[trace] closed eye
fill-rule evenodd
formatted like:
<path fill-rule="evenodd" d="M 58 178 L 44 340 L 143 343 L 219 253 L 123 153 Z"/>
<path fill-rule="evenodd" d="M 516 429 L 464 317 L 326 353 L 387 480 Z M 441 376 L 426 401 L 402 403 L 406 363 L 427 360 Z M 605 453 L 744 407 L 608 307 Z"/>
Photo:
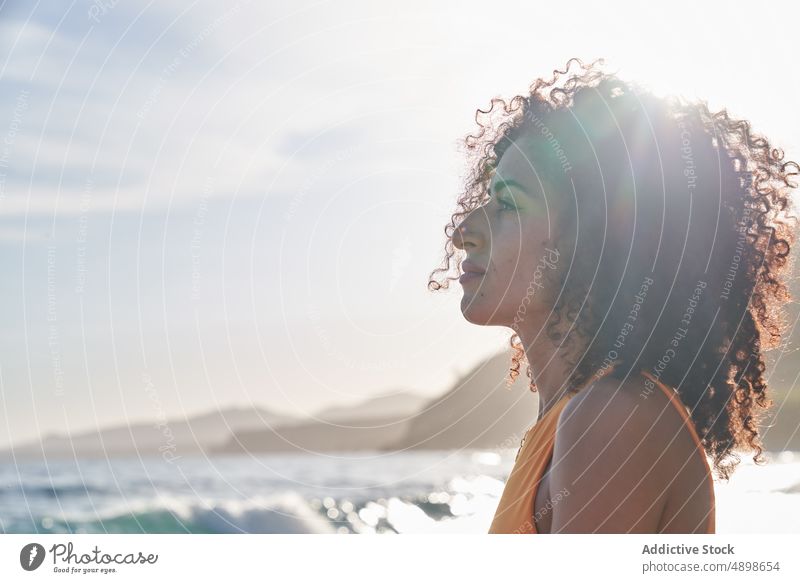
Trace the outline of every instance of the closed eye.
<path fill-rule="evenodd" d="M 512 210 L 516 211 L 517 207 L 503 199 L 498 198 L 497 200 L 499 207 L 501 208 L 497 211 L 500 212 Z"/>

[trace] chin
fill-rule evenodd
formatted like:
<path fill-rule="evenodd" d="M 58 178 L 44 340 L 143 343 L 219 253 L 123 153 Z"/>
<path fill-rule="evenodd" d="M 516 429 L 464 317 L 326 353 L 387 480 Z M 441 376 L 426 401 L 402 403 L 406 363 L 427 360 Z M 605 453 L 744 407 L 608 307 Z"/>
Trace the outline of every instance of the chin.
<path fill-rule="evenodd" d="M 461 305 L 462 314 L 467 321 L 474 324 L 483 326 L 496 325 L 506 325 L 501 321 L 502 317 L 497 310 L 480 299 L 470 295 L 466 295 L 462 298 Z"/>

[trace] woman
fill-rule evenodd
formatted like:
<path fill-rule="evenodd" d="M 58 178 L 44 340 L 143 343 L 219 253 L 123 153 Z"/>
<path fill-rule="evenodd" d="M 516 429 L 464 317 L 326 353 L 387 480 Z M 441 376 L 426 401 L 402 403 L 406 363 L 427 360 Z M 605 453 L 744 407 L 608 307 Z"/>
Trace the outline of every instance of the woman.
<path fill-rule="evenodd" d="M 447 272 L 456 252 L 461 257 L 462 315 L 477 325 L 507 326 L 513 329 L 511 382 L 524 364 L 539 399 L 539 417 L 523 440 L 489 533 L 715 533 L 713 471 L 727 480 L 740 460 L 734 450 L 755 451 L 755 463 L 763 462 L 758 421 L 769 405 L 763 351 L 778 346 L 785 326 L 781 307 L 789 297 L 786 281 L 795 220 L 788 199 L 799 168 L 764 138 L 751 133 L 747 122 L 709 111 L 706 104 L 657 97 L 600 69 L 601 59 L 587 66 L 573 58 L 550 80 L 537 79 L 527 95 L 493 100 L 490 109 L 475 114 L 480 131 L 465 140 L 474 157 L 466 189 L 447 228 L 446 261 L 431 274 L 430 289 L 448 288 L 449 279 L 437 281 L 434 274 Z"/>

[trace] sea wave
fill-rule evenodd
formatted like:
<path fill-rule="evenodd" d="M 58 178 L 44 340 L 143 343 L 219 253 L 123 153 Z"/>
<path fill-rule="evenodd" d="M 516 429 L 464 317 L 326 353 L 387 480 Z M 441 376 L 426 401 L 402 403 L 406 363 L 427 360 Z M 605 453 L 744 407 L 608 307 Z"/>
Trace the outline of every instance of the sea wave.
<path fill-rule="evenodd" d="M 329 534 L 340 533 L 363 534 L 385 534 L 457 530 L 454 523 L 475 520 L 474 513 L 481 512 L 484 524 L 497 502 L 496 497 L 483 495 L 468 497 L 465 492 L 434 491 L 412 498 L 391 497 L 357 501 L 327 497 L 307 499 L 293 492 L 244 500 L 200 500 L 188 498 L 161 498 L 155 501 L 141 501 L 105 511 L 102 515 L 89 512 L 58 517 L 48 516 L 35 518 L 35 531 L 42 533 L 196 533 Z M 31 522 L 25 521 L 14 525 L 9 525 L 6 532 L 31 532 Z"/>

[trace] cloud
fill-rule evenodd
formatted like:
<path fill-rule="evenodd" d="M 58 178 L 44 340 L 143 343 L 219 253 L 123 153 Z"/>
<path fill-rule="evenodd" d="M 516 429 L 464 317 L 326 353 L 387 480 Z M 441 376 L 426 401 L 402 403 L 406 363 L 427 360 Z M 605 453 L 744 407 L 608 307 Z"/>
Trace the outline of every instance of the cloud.
<path fill-rule="evenodd" d="M 388 15 L 367 7 L 354 19 L 335 18 L 340 8 L 323 4 L 295 5 L 292 10 L 248 2 L 222 8 L 211 4 L 186 12 L 180 3 L 162 5 L 156 10 L 139 13 L 118 2 L 105 11 L 99 24 L 88 22 L 85 14 L 67 14 L 63 24 L 53 10 L 35 20 L 4 23 L 3 33 L 21 36 L 8 57 L 9 73 L 0 83 L 4 89 L 30 88 L 30 104 L 12 153 L 14 166 L 4 179 L 2 209 L 8 213 L 80 212 L 80 196 L 89 181 L 94 187 L 93 205 L 135 210 L 137 205 L 166 206 L 193 200 L 209 180 L 214 180 L 214 196 L 259 196 L 293 192 L 313 173 L 324 169 L 327 178 L 357 178 L 366 168 L 382 166 L 380 141 L 404 138 L 444 120 L 428 107 L 420 83 L 429 84 L 438 63 L 425 61 L 425 52 L 402 48 L 417 41 L 430 24 L 420 24 L 405 38 Z M 328 166 L 358 147 L 358 161 Z M 399 50 L 379 48 L 388 36 L 401 43 Z M 394 163 L 402 164 L 404 155 L 395 153 Z M 424 105 L 404 116 L 403 109 Z"/>

